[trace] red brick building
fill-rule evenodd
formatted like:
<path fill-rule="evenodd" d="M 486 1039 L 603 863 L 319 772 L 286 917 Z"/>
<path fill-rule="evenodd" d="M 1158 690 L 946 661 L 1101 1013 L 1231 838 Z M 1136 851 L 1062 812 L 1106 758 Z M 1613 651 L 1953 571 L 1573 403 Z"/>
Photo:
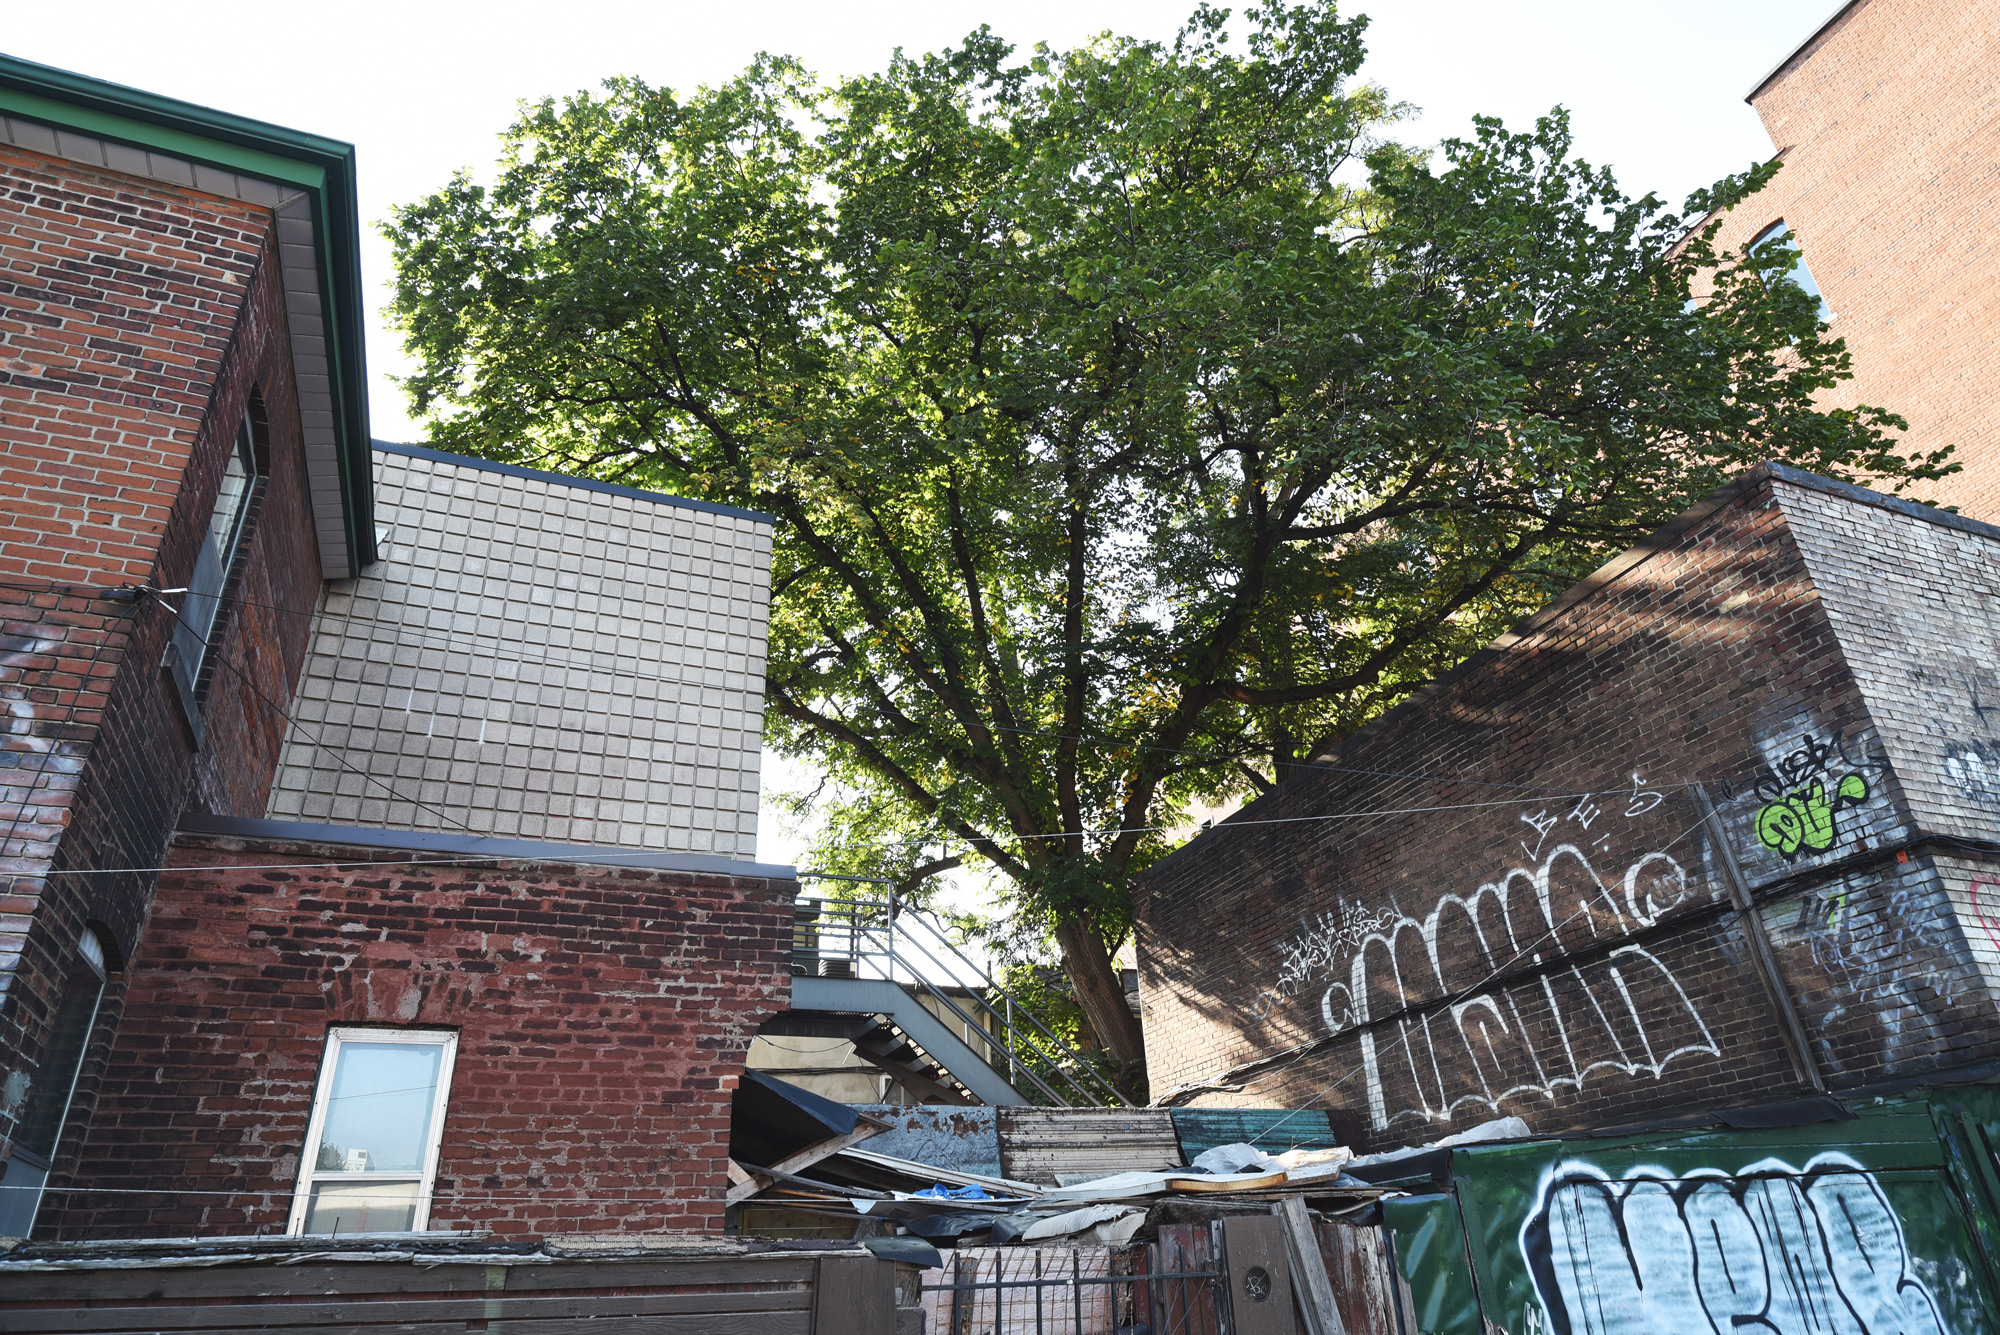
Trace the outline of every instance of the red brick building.
<path fill-rule="evenodd" d="M 1730 215 L 1717 242 L 1734 250 L 1787 228 L 1852 354 L 1854 377 L 1827 393 L 1826 406 L 1874 405 L 1899 413 L 1910 422 L 1906 442 L 1927 451 L 1954 444 L 1965 470 L 1937 488 L 1935 499 L 1976 517 L 2000 520 L 2000 252 L 1992 242 L 2000 223 L 2000 144 L 1994 130 L 2000 103 L 2000 10 L 1986 0 L 1851 0 L 1756 85 L 1747 97 L 1762 118 L 1783 165 L 1772 184 Z"/>
<path fill-rule="evenodd" d="M 41 1238 L 485 1228 L 497 1234 L 614 1229 L 720 1231 L 727 1166 L 729 1100 L 752 1033 L 789 1002 L 792 870 L 743 861 L 754 844 L 757 714 L 770 521 L 739 512 L 369 441 L 351 146 L 0 57 L 0 1234 Z M 529 662 L 513 621 L 499 635 L 450 631 L 468 607 L 524 616 L 552 635 Z M 508 582 L 481 542 L 539 555 Z M 615 699 L 588 698 L 576 680 L 619 670 Z M 505 791 L 555 792 L 542 807 L 500 810 Z M 706 679 L 673 657 L 689 643 L 712 671 Z M 341 824 L 270 820 L 288 810 Z"/>
<path fill-rule="evenodd" d="M 1196 1105 L 1328 1107 L 1346 1115 L 1374 1147 L 1423 1142 L 1497 1116 L 1520 1115 L 1538 1135 L 1824 1091 L 1856 1095 L 1899 1083 L 1992 1074 L 2000 1043 L 2000 529 L 1768 464 L 1726 487 L 1430 688 L 1151 870 L 1139 894 L 1137 942 L 1153 1095 Z"/>

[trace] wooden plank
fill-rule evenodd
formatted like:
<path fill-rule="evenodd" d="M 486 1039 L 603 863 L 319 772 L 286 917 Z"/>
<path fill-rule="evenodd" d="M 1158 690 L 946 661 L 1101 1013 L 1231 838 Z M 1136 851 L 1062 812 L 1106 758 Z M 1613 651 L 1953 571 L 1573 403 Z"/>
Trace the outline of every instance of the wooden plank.
<path fill-rule="evenodd" d="M 833 1256 L 820 1260 L 813 1307 L 812 1335 L 880 1335 L 894 1327 L 896 1310 L 896 1266 L 871 1257 Z"/>
<path fill-rule="evenodd" d="M 1383 1231 L 1379 1226 L 1359 1226 L 1339 1221 L 1320 1219 L 1315 1227 L 1323 1260 L 1327 1266 L 1344 1323 L 1351 1335 L 1400 1335 L 1394 1309 L 1395 1299 Z"/>
<path fill-rule="evenodd" d="M 100 1268 L 60 1271 L 0 1272 L 0 1310 L 13 1303 L 74 1301 L 82 1285 L 99 1301 L 296 1298 L 405 1294 L 420 1295 L 483 1294 L 494 1288 L 515 1292 L 623 1287 L 655 1290 L 688 1285 L 740 1286 L 811 1283 L 815 1258 L 809 1257 L 749 1257 L 506 1264 L 463 1263 L 446 1256 L 407 1261 L 118 1269 Z"/>
<path fill-rule="evenodd" d="M 1348 1335 L 1336 1303 L 1329 1276 L 1321 1254 L 1313 1223 L 1301 1196 L 1288 1196 L 1273 1204 L 1272 1213 L 1282 1226 L 1294 1292 L 1307 1335 Z"/>
<path fill-rule="evenodd" d="M 808 1256 L 764 1257 L 754 1256 L 709 1260 L 663 1258 L 658 1260 L 576 1261 L 507 1267 L 506 1289 L 510 1292 L 562 1289 L 588 1290 L 615 1287 L 658 1289 L 688 1285 L 740 1286 L 812 1283 L 817 1258 Z"/>
<path fill-rule="evenodd" d="M 734 1314 L 593 1319 L 585 1323 L 566 1319 L 495 1322 L 488 1328 L 492 1335 L 811 1335 L 810 1316 L 804 1312 Z"/>
<path fill-rule="evenodd" d="M 749 1172 L 741 1168 L 734 1159 L 729 1159 L 729 1167 L 737 1172 L 744 1172 L 746 1180 L 728 1187 L 724 1202 L 729 1205 L 737 1204 L 770 1186 L 779 1177 L 794 1174 L 886 1129 L 887 1123 L 863 1115 L 850 1133 L 819 1142 L 772 1164 L 760 1172 Z"/>
<path fill-rule="evenodd" d="M 201 1329 L 281 1329 L 333 1325 L 375 1325 L 400 1322 L 481 1321 L 496 1319 L 539 1319 L 804 1310 L 810 1306 L 811 1292 L 802 1287 L 750 1293 L 705 1293 L 662 1295 L 604 1294 L 541 1298 L 507 1297 L 295 1303 L 259 1302 L 189 1306 L 143 1306 L 21 1309 L 0 1312 L 0 1331 L 58 1333 Z"/>
<path fill-rule="evenodd" d="M 1219 1323 L 1214 1280 L 1160 1280 L 1155 1287 L 1155 1309 L 1161 1314 L 1155 1329 L 1191 1335 L 1217 1335 Z M 1216 1268 L 1215 1231 L 1210 1223 L 1161 1224 L 1158 1240 L 1151 1251 L 1154 1273 L 1175 1274 L 1211 1271 Z"/>
<path fill-rule="evenodd" d="M 353 1293 L 432 1293 L 485 1292 L 488 1288 L 487 1271 L 523 1268 L 480 1265 L 377 1263 L 135 1268 L 21 1272 L 0 1272 L 0 1308 L 15 1302 L 73 1301 L 83 1285 L 98 1300 L 136 1300 L 159 1296 L 178 1299 L 330 1296 Z"/>

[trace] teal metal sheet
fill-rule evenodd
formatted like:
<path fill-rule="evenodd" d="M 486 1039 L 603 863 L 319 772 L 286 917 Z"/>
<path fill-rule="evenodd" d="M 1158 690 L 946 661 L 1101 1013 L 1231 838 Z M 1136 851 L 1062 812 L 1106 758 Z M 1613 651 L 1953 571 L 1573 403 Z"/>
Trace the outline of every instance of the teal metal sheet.
<path fill-rule="evenodd" d="M 1219 1145 L 1250 1143 L 1272 1155 L 1292 1149 L 1328 1149 L 1341 1145 L 1325 1110 L 1176 1108 L 1171 1110 L 1175 1131 L 1185 1161 L 1191 1163 L 1197 1155 Z"/>

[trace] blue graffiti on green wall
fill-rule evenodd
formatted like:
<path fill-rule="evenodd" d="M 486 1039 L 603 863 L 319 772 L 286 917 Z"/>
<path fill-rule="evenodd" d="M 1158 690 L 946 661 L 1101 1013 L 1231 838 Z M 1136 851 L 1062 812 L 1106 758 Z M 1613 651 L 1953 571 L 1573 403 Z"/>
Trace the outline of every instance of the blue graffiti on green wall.
<path fill-rule="evenodd" d="M 1901 1225 L 1875 1177 L 1843 1152 L 1824 1152 L 1799 1169 L 1776 1159 L 1762 1159 L 1731 1175 L 1709 1169 L 1676 1178 L 1661 1168 L 1640 1167 L 1615 1180 L 1584 1160 L 1554 1164 L 1543 1177 L 1537 1205 L 1520 1229 L 1521 1250 L 1550 1335 L 1704 1335 L 1741 1330 L 1784 1335 L 1943 1335 L 1938 1303 L 1914 1273 Z"/>

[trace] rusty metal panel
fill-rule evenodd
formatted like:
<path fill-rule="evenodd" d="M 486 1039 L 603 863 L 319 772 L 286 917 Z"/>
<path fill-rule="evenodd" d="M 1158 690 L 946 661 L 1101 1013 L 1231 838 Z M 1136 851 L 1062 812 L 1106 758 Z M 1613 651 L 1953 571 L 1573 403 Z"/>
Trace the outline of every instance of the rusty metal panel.
<path fill-rule="evenodd" d="M 1015 1106 L 999 1108 L 997 1118 L 1003 1177 L 1050 1185 L 1065 1177 L 1073 1181 L 1087 1176 L 1184 1166 L 1171 1112 L 1164 1109 L 1092 1109 Z"/>
<path fill-rule="evenodd" d="M 1154 1329 L 1176 1335 L 1219 1335 L 1220 1326 L 1216 1298 L 1220 1286 L 1211 1281 L 1164 1281 L 1157 1287 L 1155 1300 L 1156 1318 Z M 1201 1273 L 1215 1271 L 1220 1260 L 1219 1231 L 1214 1223 L 1160 1225 L 1158 1240 L 1153 1246 L 1152 1269 L 1161 1274 Z"/>

